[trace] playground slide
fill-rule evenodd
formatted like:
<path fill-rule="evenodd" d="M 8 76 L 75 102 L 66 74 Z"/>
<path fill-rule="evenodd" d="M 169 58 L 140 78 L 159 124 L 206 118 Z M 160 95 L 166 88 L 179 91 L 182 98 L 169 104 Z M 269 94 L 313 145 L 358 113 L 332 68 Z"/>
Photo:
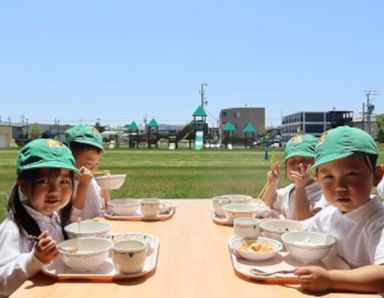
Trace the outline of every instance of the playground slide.
<path fill-rule="evenodd" d="M 193 138 L 194 125 L 194 121 L 192 121 L 186 125 L 183 129 L 178 132 L 176 136 L 176 142 L 178 143 L 180 140 L 185 139 L 189 139 Z"/>

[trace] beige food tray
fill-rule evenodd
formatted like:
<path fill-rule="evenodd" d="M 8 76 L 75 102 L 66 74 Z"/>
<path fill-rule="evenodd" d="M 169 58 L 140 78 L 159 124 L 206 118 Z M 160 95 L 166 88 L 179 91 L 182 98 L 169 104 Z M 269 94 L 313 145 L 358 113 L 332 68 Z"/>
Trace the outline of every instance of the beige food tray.
<path fill-rule="evenodd" d="M 163 221 L 169 219 L 173 216 L 176 211 L 176 202 L 172 201 L 165 200 L 161 200 L 160 202 L 165 204 L 166 206 L 165 211 L 160 212 L 159 216 L 155 217 L 143 217 L 143 216 L 140 210 L 135 214 L 130 216 L 124 215 L 118 215 L 114 214 L 111 210 L 109 210 L 103 214 L 106 219 L 113 220 L 139 221 Z"/>
<path fill-rule="evenodd" d="M 236 255 L 231 249 L 231 242 L 238 238 L 232 236 L 228 241 L 228 246 L 233 266 L 237 275 L 244 279 L 254 281 L 277 284 L 295 284 L 299 283 L 298 278 L 292 273 L 283 274 L 279 273 L 268 276 L 253 274 L 250 270 L 254 268 L 268 272 L 274 272 L 280 270 L 291 270 L 297 267 L 308 266 L 308 264 L 303 263 L 295 259 L 287 252 L 279 252 L 276 256 L 271 259 L 263 261 L 250 261 Z M 320 263 L 309 265 L 317 265 L 327 269 L 350 269 L 349 265 L 336 255 L 329 255 L 323 259 Z"/>
<path fill-rule="evenodd" d="M 233 221 L 229 220 L 228 219 L 227 217 L 223 216 L 219 216 L 214 210 L 213 205 L 210 210 L 211 212 L 212 221 L 217 224 L 227 226 L 233 226 Z M 257 199 L 252 199 L 249 204 L 257 204 L 266 209 L 261 212 L 268 218 L 278 218 L 278 215 L 272 210 L 266 207 L 265 203 L 261 200 L 256 198 Z M 255 217 L 259 219 L 263 219 L 266 217 Z"/>
<path fill-rule="evenodd" d="M 96 269 L 86 272 L 78 272 L 68 267 L 58 258 L 51 264 L 43 269 L 43 273 L 56 278 L 59 280 L 78 279 L 92 281 L 108 281 L 137 278 L 142 277 L 152 272 L 156 267 L 160 243 L 159 237 L 148 234 L 142 234 L 145 238 L 150 240 L 149 245 L 150 246 L 147 252 L 147 256 L 145 261 L 143 270 L 137 273 L 127 274 L 119 273 L 115 268 L 111 257 L 108 257 L 107 260 Z M 135 233 L 136 236 L 139 233 Z"/>

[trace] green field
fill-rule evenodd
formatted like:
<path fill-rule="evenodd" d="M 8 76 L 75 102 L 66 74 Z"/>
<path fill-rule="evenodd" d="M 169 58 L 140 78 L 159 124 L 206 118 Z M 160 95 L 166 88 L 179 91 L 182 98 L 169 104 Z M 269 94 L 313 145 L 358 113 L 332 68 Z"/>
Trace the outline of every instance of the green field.
<path fill-rule="evenodd" d="M 270 162 L 264 160 L 264 150 L 235 150 L 231 151 L 219 150 L 205 150 L 201 151 L 185 150 L 157 150 L 107 150 L 101 163 L 101 169 L 108 169 L 114 174 L 127 173 L 127 178 L 122 188 L 118 190 L 112 191 L 112 198 L 144 198 L 148 197 L 169 198 L 209 198 L 216 195 L 235 193 L 257 196 L 266 180 L 266 175 Z M 4 219 L 7 197 L 15 181 L 15 162 L 18 150 L 0 150 L 0 222 Z M 282 160 L 283 151 L 274 151 L 276 159 Z M 284 186 L 289 182 L 283 178 L 280 185 Z M 383 153 L 379 161 L 384 162 Z"/>

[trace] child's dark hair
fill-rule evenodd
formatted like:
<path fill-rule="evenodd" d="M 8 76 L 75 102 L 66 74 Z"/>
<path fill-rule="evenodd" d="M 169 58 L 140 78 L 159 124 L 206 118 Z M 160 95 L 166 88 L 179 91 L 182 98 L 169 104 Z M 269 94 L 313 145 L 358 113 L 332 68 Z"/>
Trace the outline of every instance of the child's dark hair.
<path fill-rule="evenodd" d="M 8 201 L 7 208 L 8 213 L 10 217 L 15 223 L 19 230 L 21 237 L 25 237 L 28 235 L 39 236 L 42 232 L 39 227 L 35 220 L 29 215 L 20 199 L 19 188 L 17 184 L 15 184 L 12 190 Z M 62 229 L 65 240 L 68 238 L 64 228 L 69 222 L 70 215 L 72 207 L 72 197 L 69 202 L 65 207 L 60 210 L 60 216 Z M 33 182 L 42 169 L 26 170 L 19 175 L 18 180 L 22 181 L 26 181 L 27 183 L 31 183 L 32 191 L 34 190 L 34 186 Z M 50 169 L 50 174 L 58 176 L 61 170 L 62 169 Z M 74 173 L 71 171 L 70 173 L 72 181 L 72 186 L 74 179 Z M 27 234 L 26 236 L 25 231 Z"/>
<path fill-rule="evenodd" d="M 103 150 L 97 147 L 83 143 L 75 142 L 70 142 L 68 145 L 68 146 L 72 152 L 75 157 L 80 153 L 84 151 L 93 150 L 94 150 L 99 153 L 101 153 Z"/>
<path fill-rule="evenodd" d="M 365 160 L 368 165 L 373 171 L 375 170 L 378 157 L 377 155 L 364 154 L 363 152 L 365 159 Z"/>

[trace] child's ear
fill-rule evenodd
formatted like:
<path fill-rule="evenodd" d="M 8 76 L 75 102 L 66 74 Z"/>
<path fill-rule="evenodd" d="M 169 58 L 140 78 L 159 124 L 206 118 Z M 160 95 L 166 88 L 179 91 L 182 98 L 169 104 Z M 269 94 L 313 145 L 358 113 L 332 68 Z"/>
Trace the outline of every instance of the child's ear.
<path fill-rule="evenodd" d="M 384 165 L 380 165 L 375 168 L 373 182 L 373 186 L 377 186 L 379 182 L 380 182 L 383 177 L 384 171 Z"/>
<path fill-rule="evenodd" d="M 17 184 L 23 194 L 27 193 L 26 192 L 26 183 L 24 181 L 18 180 L 17 179 Z"/>

